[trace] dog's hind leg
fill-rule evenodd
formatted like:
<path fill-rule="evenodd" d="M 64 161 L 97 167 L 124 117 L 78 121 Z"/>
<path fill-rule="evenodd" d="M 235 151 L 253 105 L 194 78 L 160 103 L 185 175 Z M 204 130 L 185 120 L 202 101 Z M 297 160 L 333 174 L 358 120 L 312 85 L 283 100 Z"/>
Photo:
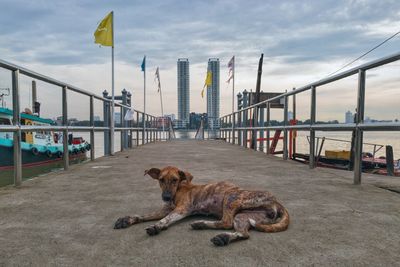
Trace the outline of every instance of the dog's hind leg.
<path fill-rule="evenodd" d="M 249 230 L 251 226 L 249 220 L 249 214 L 240 213 L 235 216 L 234 221 L 234 228 L 235 232 L 231 233 L 230 232 L 218 234 L 210 240 L 214 245 L 219 246 L 223 246 L 227 245 L 232 242 L 242 240 L 248 239 L 249 237 Z"/>
<path fill-rule="evenodd" d="M 233 217 L 235 213 L 232 211 L 224 211 L 224 213 L 222 219 L 217 221 L 199 220 L 192 223 L 191 224 L 192 229 L 196 230 L 211 229 L 232 229 L 233 227 Z"/>

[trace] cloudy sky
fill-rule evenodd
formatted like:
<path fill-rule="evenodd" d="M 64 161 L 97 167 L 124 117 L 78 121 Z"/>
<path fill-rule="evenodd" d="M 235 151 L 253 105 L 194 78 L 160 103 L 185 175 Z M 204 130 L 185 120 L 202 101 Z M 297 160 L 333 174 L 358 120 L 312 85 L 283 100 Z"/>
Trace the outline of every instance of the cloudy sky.
<path fill-rule="evenodd" d="M 126 88 L 133 92 L 135 108 L 143 110 L 143 77 L 139 67 L 144 54 L 148 57 L 148 101 L 147 110 L 154 114 L 160 114 L 160 103 L 155 84 L 153 80 L 155 68 L 159 65 L 166 113 L 177 113 L 176 62 L 179 57 L 190 58 L 190 110 L 204 113 L 206 103 L 200 96 L 205 76 L 208 57 L 219 57 L 221 62 L 221 116 L 231 111 L 231 90 L 225 82 L 228 71 L 226 65 L 232 55 L 236 55 L 236 91 L 255 88 L 258 59 L 261 53 L 265 54 L 262 82 L 262 91 L 280 92 L 304 85 L 324 77 L 400 30 L 400 1 L 371 0 L 347 1 L 333 0 L 293 1 L 182 1 L 87 1 L 83 0 L 59 1 L 34 1 L 0 0 L 0 58 L 99 94 L 105 89 L 110 90 L 110 48 L 94 45 L 93 34 L 99 21 L 112 9 L 115 14 L 115 74 L 117 91 Z M 400 118 L 400 95 L 399 91 L 400 63 L 396 63 L 368 72 L 366 116 L 381 119 Z M 356 76 L 335 84 L 318 88 L 318 119 L 337 119 L 343 122 L 345 110 L 354 110 L 356 101 Z M 46 114 L 60 114 L 60 89 L 39 83 L 39 99 Z M 398 36 L 354 65 L 398 52 L 400 47 L 400 37 Z M 88 113 L 88 100 L 71 94 L 70 116 L 84 118 Z M 308 118 L 309 93 L 303 93 L 298 99 L 300 119 Z M 21 84 L 24 91 L 22 103 L 28 103 L 30 80 L 24 78 Z M 0 70 L 0 87 L 9 87 L 9 73 Z M 100 105 L 96 109 L 100 115 Z"/>

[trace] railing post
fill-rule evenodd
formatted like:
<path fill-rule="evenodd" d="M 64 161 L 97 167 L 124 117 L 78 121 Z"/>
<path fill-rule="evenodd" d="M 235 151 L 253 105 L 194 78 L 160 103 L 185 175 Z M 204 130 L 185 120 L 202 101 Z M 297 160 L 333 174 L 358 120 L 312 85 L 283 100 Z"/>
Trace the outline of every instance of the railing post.
<path fill-rule="evenodd" d="M 238 124 L 239 128 L 242 127 L 242 111 L 240 110 L 238 110 L 237 117 Z M 242 134 L 241 130 L 238 130 L 237 137 L 238 135 L 238 145 L 241 146 L 242 144 Z"/>
<path fill-rule="evenodd" d="M 62 123 L 65 128 L 63 131 L 63 160 L 64 170 L 68 170 L 69 166 L 69 152 L 68 133 L 69 135 L 68 128 L 68 123 L 67 96 L 67 87 L 63 85 L 62 92 Z"/>
<path fill-rule="evenodd" d="M 292 138 L 291 143 L 292 141 L 292 159 L 295 159 L 296 151 L 296 130 L 292 130 Z M 296 123 L 297 114 L 296 116 L 296 94 L 293 94 L 293 119 Z M 296 88 L 293 88 L 293 92 L 295 89 Z"/>
<path fill-rule="evenodd" d="M 287 127 L 288 123 L 288 97 L 286 96 L 284 96 L 284 127 L 283 151 L 283 159 L 286 160 L 288 159 L 288 131 L 286 127 Z"/>
<path fill-rule="evenodd" d="M 125 147 L 125 132 L 124 130 L 125 126 L 123 118 L 124 109 L 121 105 L 120 110 L 120 125 L 119 125 L 121 129 L 120 132 L 120 151 L 123 151 Z"/>
<path fill-rule="evenodd" d="M 264 151 L 264 131 L 263 129 L 259 131 L 259 136 L 260 140 L 259 145 L 259 151 Z M 259 124 L 257 124 L 261 127 L 264 127 L 264 107 L 260 107 L 259 110 Z"/>
<path fill-rule="evenodd" d="M 94 134 L 94 130 L 93 127 L 90 131 L 90 144 L 91 148 L 90 153 L 90 157 L 91 161 L 95 160 L 95 143 Z M 92 127 L 96 126 L 94 124 L 94 95 L 90 96 L 90 126 Z"/>
<path fill-rule="evenodd" d="M 232 114 L 232 144 L 235 144 L 235 115 L 237 114 L 233 113 Z"/>
<path fill-rule="evenodd" d="M 146 113 L 145 117 L 146 131 L 146 144 L 149 143 L 149 132 L 148 127 L 149 129 L 149 122 L 148 124 L 149 120 L 149 117 Z"/>
<path fill-rule="evenodd" d="M 20 186 L 22 182 L 22 162 L 21 139 L 20 116 L 20 106 L 19 83 L 19 70 L 14 70 L 12 73 L 12 87 L 13 109 L 13 124 L 19 128 L 13 133 L 13 149 L 14 171 L 14 186 Z"/>
<path fill-rule="evenodd" d="M 146 114 L 142 113 L 142 124 L 143 122 L 142 129 L 142 145 L 146 144 L 145 143 L 146 137 L 145 139 L 146 133 L 145 135 L 146 127 L 145 115 Z"/>
<path fill-rule="evenodd" d="M 136 134 L 136 146 L 139 146 L 139 128 L 138 130 L 139 126 L 139 112 L 136 112 L 136 129 L 137 127 Z"/>
<path fill-rule="evenodd" d="M 309 167 L 311 168 L 315 168 L 315 130 L 312 128 L 315 123 L 316 117 L 316 90 L 315 86 L 311 86 L 311 101 L 310 120 L 310 124 L 311 128 L 310 129 L 310 142 L 309 161 Z"/>
<path fill-rule="evenodd" d="M 109 144 L 110 138 L 110 104 L 107 100 L 103 100 L 103 126 L 109 128 L 106 130 L 104 130 L 104 155 L 110 155 L 110 142 Z M 107 99 L 108 94 L 107 90 L 103 91 L 103 98 Z"/>
<path fill-rule="evenodd" d="M 354 184 L 361 184 L 362 166 L 363 133 L 362 129 L 358 128 L 358 124 L 362 123 L 364 120 L 365 93 L 365 70 L 360 69 L 358 73 L 358 93 L 357 102 L 356 125 L 355 147 L 354 170 Z"/>
<path fill-rule="evenodd" d="M 270 154 L 270 131 L 271 130 L 267 129 L 266 134 L 267 141 L 266 142 L 266 146 L 267 154 Z M 267 113 L 266 124 L 268 128 L 270 125 L 270 102 L 267 102 Z"/>

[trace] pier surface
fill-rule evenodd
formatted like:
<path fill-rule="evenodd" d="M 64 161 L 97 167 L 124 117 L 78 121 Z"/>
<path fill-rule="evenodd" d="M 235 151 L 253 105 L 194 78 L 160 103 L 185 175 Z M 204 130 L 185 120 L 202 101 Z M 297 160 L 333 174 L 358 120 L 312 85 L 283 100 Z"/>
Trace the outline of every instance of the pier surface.
<path fill-rule="evenodd" d="M 0 190 L 0 266 L 20 265 L 102 266 L 106 265 L 145 266 L 239 266 L 293 265 L 397 265 L 400 261 L 400 194 L 392 191 L 400 190 L 400 179 L 381 176 L 363 175 L 363 184 L 359 186 L 352 185 L 352 172 L 318 168 L 311 171 L 306 165 L 273 157 L 219 141 L 173 141 L 150 144 L 84 164 L 71 166 L 69 171 L 61 171 L 24 182 L 21 188 L 6 187 Z M 190 230 L 189 223 L 197 218 L 188 218 L 156 236 L 150 238 L 143 229 L 153 222 L 139 224 L 123 230 L 113 230 L 113 223 L 120 216 L 142 214 L 158 209 L 162 205 L 160 190 L 156 181 L 143 175 L 144 169 L 174 165 L 193 174 L 193 183 L 204 183 L 212 181 L 229 180 L 245 188 L 271 191 L 288 209 L 291 216 L 291 225 L 286 232 L 269 234 L 252 231 L 250 239 L 223 247 L 214 247 L 209 239 L 223 231 L 217 230 Z"/>

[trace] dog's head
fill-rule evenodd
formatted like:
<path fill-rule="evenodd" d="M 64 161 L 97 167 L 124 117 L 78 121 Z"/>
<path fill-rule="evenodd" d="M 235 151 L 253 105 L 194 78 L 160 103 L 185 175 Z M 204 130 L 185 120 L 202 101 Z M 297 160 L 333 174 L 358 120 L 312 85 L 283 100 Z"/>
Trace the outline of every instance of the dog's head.
<path fill-rule="evenodd" d="M 181 183 L 190 183 L 193 177 L 189 172 L 182 171 L 175 167 L 168 166 L 162 169 L 154 168 L 145 171 L 145 175 L 147 174 L 153 178 L 159 181 L 160 186 L 162 190 L 162 200 L 166 202 L 170 202 L 174 200 L 176 192 L 178 188 Z"/>

